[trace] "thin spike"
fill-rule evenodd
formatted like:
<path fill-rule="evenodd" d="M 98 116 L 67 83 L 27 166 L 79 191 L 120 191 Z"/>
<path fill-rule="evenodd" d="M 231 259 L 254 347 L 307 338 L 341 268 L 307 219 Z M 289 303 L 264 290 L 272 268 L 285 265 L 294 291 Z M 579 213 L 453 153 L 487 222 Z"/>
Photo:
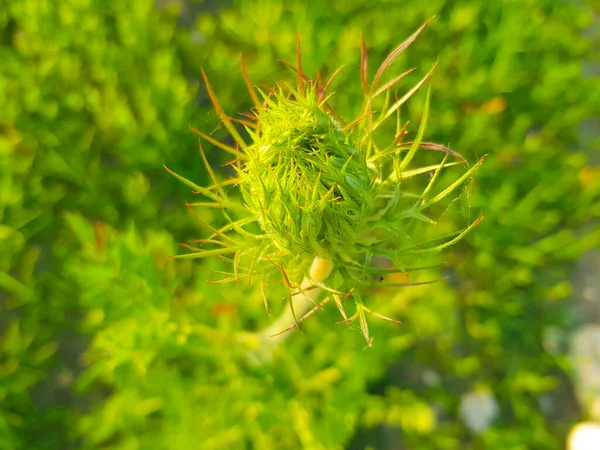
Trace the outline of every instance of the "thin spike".
<path fill-rule="evenodd" d="M 235 252 L 234 259 L 233 267 L 234 271 L 234 277 L 236 284 L 239 284 L 239 277 L 238 270 L 240 254 L 240 252 L 239 250 Z"/>
<path fill-rule="evenodd" d="M 427 142 L 423 142 L 419 145 L 421 149 L 428 150 L 440 151 L 460 159 L 464 163 L 468 165 L 468 161 L 459 153 L 439 144 Z M 408 146 L 413 144 L 413 141 L 403 144 Z"/>
<path fill-rule="evenodd" d="M 216 175 L 207 159 L 202 147 L 200 140 L 198 140 L 199 151 L 210 177 L 214 184 L 214 186 L 217 190 L 217 193 L 221 193 L 226 199 L 227 197 L 219 182 L 217 180 Z"/>
<path fill-rule="evenodd" d="M 303 291 L 306 292 L 311 290 L 318 289 L 319 287 L 314 285 L 304 288 Z M 292 297 L 294 297 L 303 293 L 299 291 L 296 292 L 292 293 Z"/>
<path fill-rule="evenodd" d="M 249 287 L 251 285 L 252 275 L 257 261 L 259 261 L 261 254 L 264 250 L 263 248 L 259 248 L 254 258 L 252 259 L 249 270 L 248 283 Z"/>
<path fill-rule="evenodd" d="M 370 314 L 376 317 L 392 322 L 396 323 L 400 323 L 400 321 L 383 315 L 372 310 L 363 305 L 363 309 L 369 313 Z"/>
<path fill-rule="evenodd" d="M 197 247 L 195 247 L 185 243 L 178 243 L 179 246 L 187 249 L 196 252 L 204 251 L 204 249 Z M 217 240 L 216 242 L 218 242 Z"/>
<path fill-rule="evenodd" d="M 284 266 L 279 265 L 274 262 L 265 254 L 266 259 L 273 265 L 279 269 L 288 287 L 287 294 L 288 302 L 295 324 L 296 328 L 302 333 L 301 329 L 300 329 L 298 320 L 296 314 L 289 288 L 293 287 L 292 286 L 283 267 Z"/>
<path fill-rule="evenodd" d="M 361 58 L 360 75 L 363 92 L 367 97 L 369 90 L 369 88 L 367 79 L 368 63 L 367 48 L 365 42 L 364 37 L 361 33 Z"/>
<path fill-rule="evenodd" d="M 378 150 L 373 141 L 373 133 L 369 132 L 371 133 L 367 133 L 367 146 L 365 154 L 367 159 L 369 158 L 373 150 L 378 151 Z M 374 130 L 373 119 L 373 109 L 372 102 L 368 98 L 366 107 L 368 116 L 368 130 Z"/>
<path fill-rule="evenodd" d="M 478 225 L 483 219 L 483 215 L 481 212 L 477 219 L 471 224 L 467 227 L 462 230 L 455 238 L 442 244 L 433 247 L 425 248 L 417 248 L 411 249 L 401 252 L 406 255 L 413 255 L 431 253 L 436 253 L 441 251 L 444 249 L 453 245 L 459 241 L 471 230 Z"/>
<path fill-rule="evenodd" d="M 266 235 L 258 235 L 244 230 L 240 224 L 244 222 L 244 219 L 235 221 L 231 218 L 224 208 L 221 208 L 221 211 L 226 220 L 229 222 L 227 229 L 234 229 L 238 233 L 252 239 L 262 239 L 266 237 Z M 220 205 L 220 199 L 218 195 L 216 196 L 216 200 Z M 251 221 L 245 223 L 251 223 L 255 220 L 253 218 Z M 224 227 L 220 230 L 222 230 L 226 227 Z"/>
<path fill-rule="evenodd" d="M 230 223 L 230 224 L 224 226 L 219 229 L 220 232 L 231 231 L 229 230 L 234 229 L 235 226 L 242 226 L 256 221 L 257 219 L 253 217 L 246 217 L 248 218 L 236 220 L 235 225 L 234 225 Z M 262 239 L 268 237 L 265 235 L 254 235 L 252 236 L 256 239 Z M 209 238 L 209 239 L 213 239 L 214 235 Z"/>
<path fill-rule="evenodd" d="M 213 235 L 207 239 L 212 239 L 213 237 L 218 236 L 225 240 L 232 242 L 234 244 L 239 245 L 239 243 L 233 239 L 228 236 L 224 234 L 222 230 L 218 230 L 211 225 L 207 222 L 195 211 L 188 205 L 186 205 L 191 213 L 204 225 L 213 232 Z"/>
<path fill-rule="evenodd" d="M 407 121 L 401 129 L 397 132 L 394 140 L 394 144 L 395 146 L 399 146 L 403 139 L 406 135 L 408 131 L 407 130 L 408 124 L 409 126 L 410 121 Z"/>
<path fill-rule="evenodd" d="M 399 179 L 405 179 L 429 172 L 441 170 L 444 167 L 449 167 L 457 165 L 464 164 L 464 161 L 456 161 L 458 162 L 453 162 L 445 164 L 439 164 L 421 167 L 413 170 L 404 171 L 400 173 Z M 392 179 L 396 179 L 395 177 Z"/>
<path fill-rule="evenodd" d="M 247 146 L 245 142 L 239 134 L 231 122 L 230 118 L 227 116 L 219 103 L 206 74 L 202 68 L 202 75 L 210 98 L 212 102 L 217 114 L 223 123 L 226 128 L 234 139 L 240 146 L 241 148 L 245 150 Z"/>
<path fill-rule="evenodd" d="M 343 307 L 342 302 L 338 294 L 332 294 L 332 298 L 333 297 L 337 307 L 340 312 L 340 313 L 346 322 L 348 321 L 348 318 L 346 313 Z"/>
<path fill-rule="evenodd" d="M 458 179 L 444 190 L 425 203 L 428 205 L 438 202 L 449 194 L 461 184 L 469 177 L 470 177 L 475 170 L 482 164 L 486 154 L 479 159 L 477 163 Z"/>
<path fill-rule="evenodd" d="M 246 159 L 246 155 L 243 154 L 237 150 L 226 145 L 220 142 L 206 134 L 198 130 L 190 125 L 189 128 L 190 130 L 209 142 L 214 145 L 231 154 L 232 154 L 238 158 L 242 159 Z"/>
<path fill-rule="evenodd" d="M 261 85 L 267 92 L 267 94 L 266 94 L 259 90 L 259 92 L 263 98 L 264 101 L 263 104 L 268 104 L 268 102 L 271 96 L 275 95 L 275 92 L 273 88 L 263 83 Z M 281 61 L 285 64 L 288 64 L 283 61 Z"/>
<path fill-rule="evenodd" d="M 351 129 L 357 124 L 364 119 L 370 116 L 369 115 L 368 113 L 359 117 L 347 125 L 342 128 L 342 131 L 345 132 L 349 131 Z"/>
<path fill-rule="evenodd" d="M 366 341 L 368 347 L 371 347 L 373 339 L 370 337 L 368 325 L 364 312 L 364 306 L 360 303 L 357 302 L 357 309 L 358 315 L 361 331 Z"/>
<path fill-rule="evenodd" d="M 331 288 L 322 283 L 310 278 L 310 282 L 314 284 L 316 286 L 324 290 L 333 294 L 341 295 L 345 295 L 345 293 L 343 292 L 338 291 Z"/>
<path fill-rule="evenodd" d="M 238 274 L 240 275 L 225 278 L 217 280 L 212 280 L 208 281 L 208 284 L 211 285 L 226 284 L 235 281 L 237 285 L 239 279 L 247 276 L 247 274 Z"/>
<path fill-rule="evenodd" d="M 268 302 L 267 291 L 266 284 L 263 279 L 261 282 L 261 290 L 262 294 L 263 302 L 267 315 L 270 316 L 270 312 Z"/>
<path fill-rule="evenodd" d="M 252 101 L 258 112 L 263 108 L 257 96 L 253 86 L 250 80 L 248 75 L 244 64 L 242 55 L 240 55 L 239 61 L 244 79 Z"/>
<path fill-rule="evenodd" d="M 379 117 L 377 120 L 383 120 L 383 116 L 389 105 L 390 97 L 390 90 L 386 90 L 385 93 L 384 101 L 382 107 L 380 108 Z M 398 123 L 399 113 L 398 111 L 397 120 L 397 125 L 398 127 Z M 397 101 L 397 94 L 396 96 L 395 95 Z"/>
<path fill-rule="evenodd" d="M 280 62 L 290 69 L 296 73 L 298 73 L 298 70 L 296 66 L 292 65 L 286 61 L 285 60 L 281 60 L 278 62 Z M 302 73 L 300 73 L 301 76 L 303 81 L 307 83 L 311 82 L 310 81 L 309 77 L 308 77 Z M 267 87 L 265 86 L 263 85 L 263 87 Z"/>
<path fill-rule="evenodd" d="M 409 150 L 405 156 L 402 160 L 399 167 L 401 171 L 402 171 L 409 165 L 417 151 L 423 138 L 427 123 L 429 114 L 429 109 L 431 89 L 431 81 L 430 83 L 425 100 L 425 104 L 420 126 L 414 141 Z"/>
<path fill-rule="evenodd" d="M 326 297 L 326 298 L 313 308 L 309 311 L 301 318 L 298 320 L 298 324 L 302 323 L 303 322 L 310 317 L 316 313 L 319 309 L 323 309 L 323 306 L 330 301 L 330 297 Z M 270 336 L 272 337 L 276 337 L 280 335 L 284 334 L 289 331 L 296 327 L 296 325 L 292 325 L 286 329 L 279 332 L 273 335 Z"/>
<path fill-rule="evenodd" d="M 422 194 L 422 198 L 420 202 L 419 206 L 423 206 L 425 204 L 426 200 L 426 196 L 429 192 L 433 186 L 442 170 L 445 166 L 448 158 L 448 154 L 445 154 L 440 166 L 435 172 L 429 181 Z"/>
<path fill-rule="evenodd" d="M 380 274 L 382 275 L 387 274 L 406 273 L 424 270 L 432 269 L 441 267 L 447 265 L 446 261 L 438 264 L 428 266 L 414 267 L 406 267 L 402 269 L 384 269 L 370 268 L 366 270 L 370 274 Z"/>
<path fill-rule="evenodd" d="M 327 101 L 336 93 L 334 92 L 332 92 L 332 93 L 318 100 L 318 106 L 325 105 L 326 105 Z"/>
<path fill-rule="evenodd" d="M 207 187 L 205 189 L 211 191 L 209 190 L 219 189 L 223 187 L 237 184 L 240 180 L 237 178 L 231 178 L 226 180 L 225 180 Z M 194 191 L 193 194 L 197 195 L 199 194 L 203 194 L 203 191 Z"/>
<path fill-rule="evenodd" d="M 217 245 L 226 246 L 226 244 L 224 242 L 212 239 L 193 239 L 195 240 L 191 240 L 188 242 L 195 243 L 201 243 L 199 244 L 211 243 Z M 184 244 L 179 244 L 182 245 L 186 245 Z"/>
<path fill-rule="evenodd" d="M 214 208 L 222 208 L 222 205 L 218 204 L 220 203 L 202 202 L 195 202 L 191 203 L 188 203 L 189 206 L 195 207 Z"/>
<path fill-rule="evenodd" d="M 318 104 L 322 103 L 327 91 L 331 85 L 336 76 L 338 75 L 345 66 L 343 65 L 336 69 L 327 82 L 325 86 L 320 93 L 318 99 Z"/>
<path fill-rule="evenodd" d="M 316 79 L 314 81 L 314 85 L 316 86 L 318 90 L 322 90 L 322 86 L 321 73 L 319 72 L 318 71 Z"/>
<path fill-rule="evenodd" d="M 196 192 L 201 193 L 207 197 L 213 200 L 217 201 L 217 196 L 212 192 L 208 189 L 200 186 L 185 178 L 168 168 L 169 167 L 164 166 L 165 170 L 169 173 L 188 186 L 192 188 Z M 246 208 L 238 204 L 227 200 L 227 207 L 231 209 L 246 210 Z"/>
<path fill-rule="evenodd" d="M 223 275 L 227 275 L 229 276 L 234 275 L 230 272 L 228 272 L 214 269 L 206 267 L 200 266 L 199 268 L 202 270 L 209 272 Z"/>
<path fill-rule="evenodd" d="M 430 77 L 437 66 L 438 62 L 436 62 L 427 74 L 410 90 L 400 99 L 393 104 L 388 110 L 382 119 L 377 121 L 372 128 L 372 132 L 386 119 L 392 114 L 414 94 Z"/>
<path fill-rule="evenodd" d="M 421 142 L 419 148 L 425 150 L 439 151 L 445 153 L 446 155 L 455 157 L 460 159 L 465 164 L 469 165 L 467 160 L 463 156 L 456 152 L 448 148 L 438 144 L 427 142 Z M 370 158 L 370 161 L 373 162 L 390 155 L 399 151 L 407 150 L 413 145 L 413 141 L 409 141 L 396 147 L 392 147 L 382 151 L 376 154 Z"/>
<path fill-rule="evenodd" d="M 407 39 L 392 51 L 387 57 L 381 65 L 378 70 L 374 78 L 372 86 L 375 87 L 379 81 L 381 77 L 387 70 L 391 65 L 400 55 L 419 35 L 423 30 L 435 17 L 435 16 L 428 20 L 416 31 Z"/>
<path fill-rule="evenodd" d="M 383 282 L 371 285 L 371 286 L 379 288 L 396 287 L 404 287 L 419 286 L 431 284 L 438 282 L 445 279 L 445 277 L 441 277 L 434 280 L 419 282 L 395 283 L 385 283 Z"/>
<path fill-rule="evenodd" d="M 372 98 L 376 97 L 380 94 L 388 89 L 399 81 L 407 75 L 416 70 L 415 68 L 411 68 L 400 75 L 396 77 L 378 89 L 373 93 Z"/>
<path fill-rule="evenodd" d="M 232 117 L 229 119 L 244 126 L 249 128 L 256 129 L 258 128 L 258 125 L 256 123 L 250 122 L 246 120 Z"/>
<path fill-rule="evenodd" d="M 370 311 L 370 314 L 374 316 L 391 322 L 396 323 L 401 323 L 399 320 L 388 317 L 376 312 L 372 311 Z"/>
<path fill-rule="evenodd" d="M 185 254 L 170 256 L 171 259 L 197 259 L 209 257 L 217 255 L 221 255 L 231 253 L 233 253 L 237 250 L 234 248 L 224 248 L 220 249 L 206 250 L 201 252 Z"/>
<path fill-rule="evenodd" d="M 258 117 L 257 116 L 254 112 L 249 112 L 251 113 L 239 113 L 239 115 L 243 116 L 250 119 L 250 120 L 257 121 L 258 121 Z"/>
<path fill-rule="evenodd" d="M 296 67 L 297 75 L 298 89 L 300 93 L 304 93 L 304 82 L 301 65 L 301 46 L 300 33 L 301 32 L 297 31 L 297 44 L 296 61 L 297 69 Z"/>

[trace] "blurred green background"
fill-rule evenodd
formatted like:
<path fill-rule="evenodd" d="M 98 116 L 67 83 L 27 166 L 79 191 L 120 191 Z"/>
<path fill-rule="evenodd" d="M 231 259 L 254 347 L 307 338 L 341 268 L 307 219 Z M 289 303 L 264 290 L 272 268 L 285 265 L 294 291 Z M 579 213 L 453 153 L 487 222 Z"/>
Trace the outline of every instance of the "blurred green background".
<path fill-rule="evenodd" d="M 577 378 L 568 355 L 570 335 L 590 318 L 580 314 L 578 280 L 592 269 L 578 260 L 600 245 L 600 98 L 599 5 L 596 1 L 530 0 L 331 1 L 293 0 L 221 1 L 75 0 L 0 0 L 0 449 L 561 449 L 570 426 L 587 416 L 587 406 L 577 400 L 573 386 Z M 242 53 L 252 81 L 269 85 L 293 75 L 278 60 L 294 60 L 296 31 L 302 34 L 305 73 L 330 75 L 341 63 L 347 66 L 335 83 L 335 106 L 346 118 L 357 114 L 362 97 L 359 79 L 360 32 L 368 43 L 371 68 L 433 14 L 437 18 L 396 64 L 397 71 L 416 66 L 421 75 L 437 60 L 426 140 L 450 146 L 472 161 L 488 153 L 469 198 L 472 211 L 484 210 L 485 220 L 464 241 L 445 254 L 447 282 L 374 294 L 373 304 L 403 323 L 371 322 L 374 348 L 365 350 L 361 333 L 338 325 L 335 310 L 317 314 L 304 325 L 304 335 L 292 334 L 269 363 L 253 364 L 238 333 L 260 329 L 272 320 L 265 314 L 260 295 L 245 286 L 207 284 L 209 262 L 174 261 L 167 258 L 182 251 L 176 243 L 201 236 L 199 225 L 184 205 L 194 197 L 187 188 L 164 171 L 163 164 L 200 184 L 208 182 L 190 124 L 226 141 L 200 80 L 200 67 L 207 72 L 226 112 L 248 111 L 251 106 L 237 60 Z M 468 421 L 468 399 L 481 399 L 477 415 L 494 417 L 482 427 Z M 403 112 L 414 124 L 420 122 L 421 96 Z M 229 158 L 206 143 L 210 161 L 218 167 Z"/>

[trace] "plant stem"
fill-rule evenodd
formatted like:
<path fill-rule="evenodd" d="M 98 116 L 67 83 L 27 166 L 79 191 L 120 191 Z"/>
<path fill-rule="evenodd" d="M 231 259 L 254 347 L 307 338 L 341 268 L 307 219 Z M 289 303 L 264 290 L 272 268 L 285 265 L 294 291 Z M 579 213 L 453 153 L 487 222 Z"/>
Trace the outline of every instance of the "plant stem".
<path fill-rule="evenodd" d="M 266 328 L 253 334 L 253 336 L 246 336 L 247 341 L 253 348 L 251 359 L 257 361 L 270 361 L 272 358 L 272 354 L 279 344 L 285 340 L 290 333 L 276 334 L 291 327 L 295 326 L 296 322 L 290 308 L 286 308 L 282 314 L 270 325 Z M 310 269 L 310 276 L 303 279 L 300 289 L 296 289 L 293 293 L 295 317 L 299 319 L 314 306 L 318 299 L 322 289 L 317 287 L 312 289 L 305 290 L 313 286 L 313 281 L 321 283 L 330 275 L 333 269 L 333 263 L 329 260 L 315 257 Z"/>
<path fill-rule="evenodd" d="M 294 311 L 297 319 L 299 319 L 314 306 L 318 299 L 322 288 L 307 289 L 314 285 L 311 280 L 319 282 L 323 282 L 330 274 L 333 268 L 331 261 L 316 257 L 313 261 L 310 271 L 310 278 L 307 277 L 302 281 L 300 289 L 296 289 L 293 294 L 294 302 Z M 281 331 L 295 325 L 294 316 L 290 308 L 287 308 L 274 323 L 259 333 L 261 338 L 282 341 L 290 334 L 285 333 L 273 336 Z"/>

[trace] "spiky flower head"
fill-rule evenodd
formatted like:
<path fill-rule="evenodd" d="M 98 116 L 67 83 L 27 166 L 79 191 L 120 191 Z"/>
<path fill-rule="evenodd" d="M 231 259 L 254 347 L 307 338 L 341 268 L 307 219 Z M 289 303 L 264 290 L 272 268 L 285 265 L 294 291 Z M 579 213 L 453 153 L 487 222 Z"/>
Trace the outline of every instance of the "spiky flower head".
<path fill-rule="evenodd" d="M 350 133 L 344 131 L 339 124 L 320 104 L 316 86 L 312 85 L 302 91 L 281 85 L 272 96 L 264 98 L 266 106 L 258 112 L 259 131 L 251 134 L 253 142 L 248 146 L 246 163 L 239 172 L 239 184 L 246 205 L 258 219 L 259 225 L 281 253 L 292 255 L 306 254 L 323 258 L 344 259 L 356 259 L 355 244 L 359 230 L 365 226 L 374 209 L 376 190 L 373 185 L 376 179 Z"/>
<path fill-rule="evenodd" d="M 421 124 L 412 142 L 404 142 L 408 123 L 402 125 L 397 119 L 396 134 L 387 146 L 377 145 L 376 130 L 391 117 L 398 115 L 401 106 L 430 79 L 435 66 L 403 96 L 391 101 L 390 90 L 413 69 L 407 71 L 382 84 L 381 79 L 395 60 L 420 34 L 427 22 L 390 54 L 379 68 L 370 84 L 367 80 L 367 52 L 363 41 L 361 61 L 361 81 L 364 97 L 361 115 L 347 124 L 330 106 L 327 91 L 339 69 L 323 87 L 319 76 L 314 82 L 302 73 L 299 40 L 296 65 L 297 81 L 295 87 L 283 82 L 267 92 L 253 89 L 242 63 L 242 71 L 254 103 L 251 121 L 231 118 L 224 113 L 206 76 L 203 72 L 209 95 L 222 122 L 237 143 L 236 148 L 227 146 L 201 131 L 193 129 L 201 138 L 234 155 L 237 162 L 235 178 L 220 182 L 202 153 L 208 171 L 215 184 L 204 189 L 175 174 L 179 178 L 212 201 L 189 205 L 193 207 L 219 207 L 228 223 L 218 229 L 203 221 L 212 233 L 188 254 L 177 256 L 183 258 L 218 257 L 232 263 L 233 271 L 220 282 L 260 279 L 266 299 L 268 274 L 277 271 L 282 274 L 289 288 L 303 291 L 307 287 L 319 287 L 329 294 L 320 304 L 333 299 L 347 322 L 358 318 L 365 338 L 370 343 L 364 312 L 372 312 L 363 302 L 361 291 L 373 284 L 374 275 L 396 271 L 411 272 L 414 256 L 440 251 L 455 243 L 480 221 L 480 217 L 464 228 L 446 236 L 435 244 L 419 243 L 419 228 L 436 224 L 427 214 L 431 207 L 457 192 L 459 187 L 470 179 L 481 160 L 440 190 L 432 188 L 444 168 L 467 162 L 459 154 L 443 146 L 423 141 L 429 106 L 430 93 L 428 89 Z M 412 167 L 417 151 L 439 151 L 441 161 L 436 164 Z M 329 262 L 333 270 L 319 277 L 308 269 L 315 258 Z M 413 192 L 410 180 L 430 175 L 419 191 Z M 356 312 L 348 319 L 344 307 L 350 297 L 354 297 Z M 242 196 L 231 197 L 225 188 L 236 184 Z M 233 122 L 244 124 L 249 140 L 241 136 Z M 390 267 L 378 267 L 377 260 L 389 261 Z M 293 312 L 291 292 L 288 299 Z"/>

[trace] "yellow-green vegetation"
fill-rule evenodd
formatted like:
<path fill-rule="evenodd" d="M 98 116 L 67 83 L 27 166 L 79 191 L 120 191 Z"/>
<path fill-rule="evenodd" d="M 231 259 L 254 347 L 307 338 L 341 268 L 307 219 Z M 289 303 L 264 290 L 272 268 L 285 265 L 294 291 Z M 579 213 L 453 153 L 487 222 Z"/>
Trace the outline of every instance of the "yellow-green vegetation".
<path fill-rule="evenodd" d="M 563 447 L 567 429 L 584 415 L 572 399 L 569 361 L 565 358 L 569 333 L 579 322 L 572 304 L 577 297 L 575 264 L 582 253 L 599 245 L 600 188 L 597 124 L 600 105 L 593 3 L 538 0 L 487 2 L 472 0 L 413 2 L 236 0 L 178 3 L 140 0 L 3 1 L 0 9 L 0 449 L 188 449 L 201 448 L 264 449 L 467 448 L 554 449 Z M 198 261 L 167 258 L 185 253 L 176 243 L 198 236 L 198 218 L 180 206 L 191 199 L 190 189 L 164 172 L 163 164 L 200 187 L 213 184 L 188 125 L 239 152 L 215 111 L 200 72 L 203 67 L 224 111 L 249 113 L 255 107 L 236 62 L 243 53 L 249 80 L 271 86 L 290 77 L 290 69 L 275 61 L 294 60 L 297 31 L 302 36 L 302 72 L 312 78 L 344 66 L 328 89 L 330 107 L 349 122 L 360 117 L 365 93 L 361 81 L 361 32 L 369 46 L 368 80 L 397 44 L 432 16 L 437 16 L 390 68 L 384 83 L 414 67 L 390 92 L 390 105 L 411 89 L 437 62 L 430 95 L 426 139 L 459 151 L 472 164 L 488 153 L 469 192 L 449 210 L 433 209 L 430 217 L 440 225 L 420 227 L 444 234 L 467 227 L 483 209 L 486 220 L 441 256 L 448 265 L 419 272 L 417 281 L 448 277 L 446 281 L 420 286 L 367 289 L 361 301 L 372 310 L 402 323 L 369 320 L 369 333 L 376 339 L 369 350 L 361 333 L 340 324 L 337 307 L 325 307 L 273 349 L 271 361 L 253 362 L 250 336 L 275 322 L 265 313 L 260 283 L 208 284 L 221 279 L 214 271 L 231 272 L 232 264 L 212 257 Z M 484 432 L 472 432 L 459 417 L 461 395 L 471 392 L 492 393 L 500 413 Z M 409 120 L 405 142 L 415 141 L 426 108 L 424 88 L 401 108 L 401 127 Z M 237 157 L 203 139 L 203 151 L 219 183 L 238 176 L 228 162 Z M 288 309 L 281 272 L 271 265 L 269 307 L 274 316 Z M 193 208 L 201 220 L 219 229 L 229 223 L 219 208 Z M 380 149 L 393 140 L 397 127 L 394 113 L 375 132 Z M 418 150 L 418 166 L 440 164 L 440 152 Z M 467 170 L 458 164 L 436 182 L 442 189 Z M 384 274 L 384 283 L 410 283 L 403 274 Z M 233 122 L 235 129 L 250 143 L 241 123 Z M 265 232 L 247 225 L 247 232 Z"/>

